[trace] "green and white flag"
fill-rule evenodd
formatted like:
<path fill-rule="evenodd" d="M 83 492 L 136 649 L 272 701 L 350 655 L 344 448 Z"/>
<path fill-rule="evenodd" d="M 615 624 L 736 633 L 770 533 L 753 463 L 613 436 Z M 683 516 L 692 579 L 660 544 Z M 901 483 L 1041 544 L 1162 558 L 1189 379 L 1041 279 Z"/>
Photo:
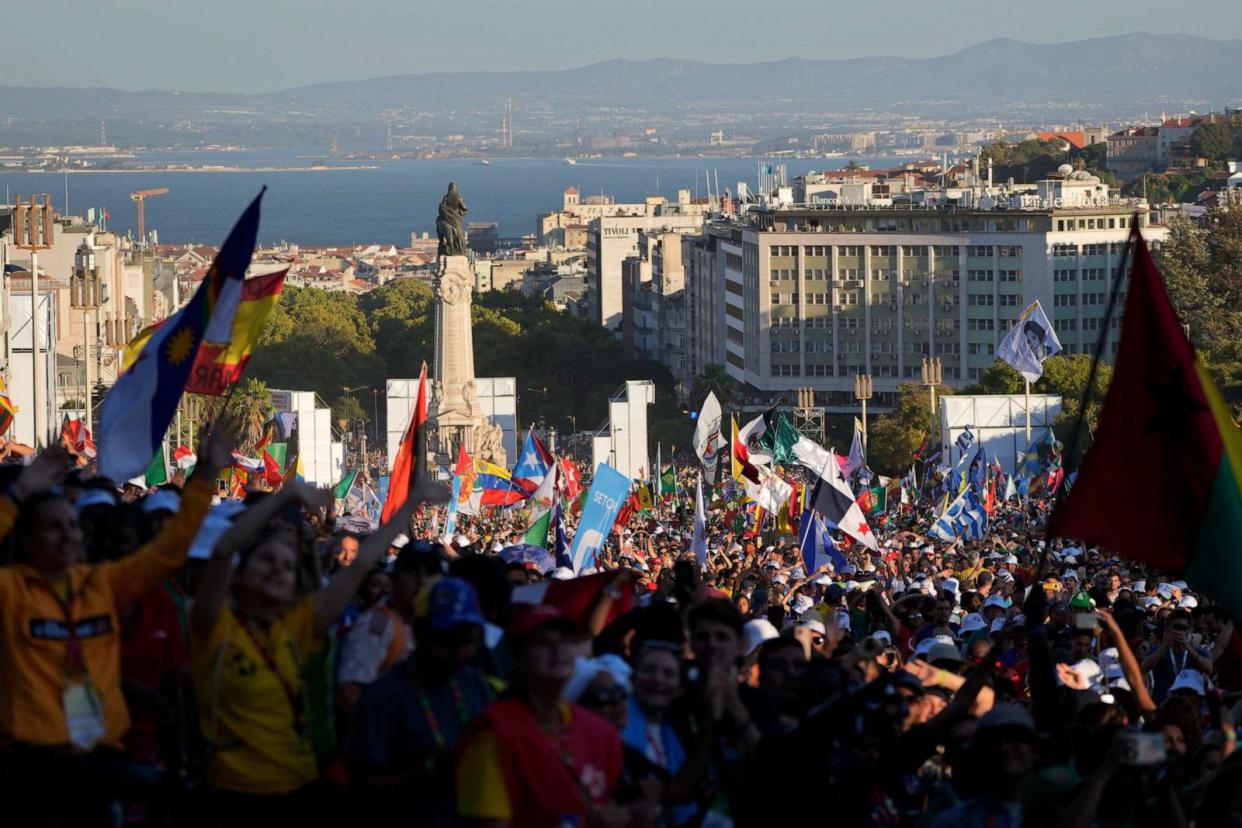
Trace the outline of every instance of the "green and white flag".
<path fill-rule="evenodd" d="M 338 500 L 344 499 L 349 495 L 350 491 L 353 486 L 358 474 L 356 470 L 346 475 L 342 480 L 335 485 L 333 490 L 334 498 Z"/>
<path fill-rule="evenodd" d="M 164 453 L 164 446 L 161 444 L 146 471 L 144 476 L 145 484 L 148 488 L 151 488 L 162 485 L 168 482 L 167 468 Z"/>

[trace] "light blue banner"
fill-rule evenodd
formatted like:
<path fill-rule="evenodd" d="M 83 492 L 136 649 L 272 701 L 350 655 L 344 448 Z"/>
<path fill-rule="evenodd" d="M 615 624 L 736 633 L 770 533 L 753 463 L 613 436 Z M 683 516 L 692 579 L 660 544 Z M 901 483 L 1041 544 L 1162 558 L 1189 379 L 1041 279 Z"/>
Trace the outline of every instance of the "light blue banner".
<path fill-rule="evenodd" d="M 616 517 L 628 496 L 630 484 L 627 478 L 615 469 L 605 464 L 600 464 L 597 468 L 589 491 L 586 498 L 571 551 L 572 567 L 576 575 L 585 567 L 595 565 L 599 550 L 603 547 L 612 528 Z"/>
<path fill-rule="evenodd" d="M 448 509 L 445 527 L 443 535 L 451 544 L 456 527 L 462 480 L 460 475 L 453 474 L 452 478 L 451 487 L 451 495 L 450 504 Z"/>

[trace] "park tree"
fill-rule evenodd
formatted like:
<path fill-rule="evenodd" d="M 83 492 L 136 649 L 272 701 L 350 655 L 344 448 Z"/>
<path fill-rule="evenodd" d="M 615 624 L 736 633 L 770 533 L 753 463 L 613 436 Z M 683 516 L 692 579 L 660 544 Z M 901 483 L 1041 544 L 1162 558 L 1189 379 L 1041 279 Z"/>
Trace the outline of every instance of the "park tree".
<path fill-rule="evenodd" d="M 1234 135 L 1229 125 L 1222 123 L 1208 123 L 1200 126 L 1196 129 L 1192 137 L 1192 144 L 1198 156 L 1216 161 L 1226 160 L 1234 149 Z"/>
<path fill-rule="evenodd" d="M 933 415 L 929 408 L 929 395 L 924 387 L 916 383 L 902 383 L 897 389 L 892 413 L 875 418 L 868 430 L 868 465 L 878 473 L 896 476 L 905 471 L 913 461 L 913 454 L 934 429 Z M 951 389 L 943 388 L 939 395 L 952 394 Z"/>
<path fill-rule="evenodd" d="M 247 456 L 252 456 L 258 443 L 264 435 L 267 423 L 272 419 L 272 404 L 270 392 L 265 382 L 254 378 L 243 379 L 228 399 L 227 411 L 237 424 L 238 452 Z"/>

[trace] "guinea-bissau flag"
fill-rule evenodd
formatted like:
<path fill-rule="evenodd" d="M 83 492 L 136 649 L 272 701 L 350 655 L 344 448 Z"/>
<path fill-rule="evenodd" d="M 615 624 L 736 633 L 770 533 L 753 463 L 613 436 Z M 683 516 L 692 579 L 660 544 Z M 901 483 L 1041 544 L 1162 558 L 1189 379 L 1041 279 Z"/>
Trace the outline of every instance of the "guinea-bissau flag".
<path fill-rule="evenodd" d="M 381 523 L 387 523 L 404 505 L 415 482 L 415 475 L 427 471 L 418 469 L 419 448 L 425 442 L 428 417 L 427 390 L 427 367 L 425 362 L 421 368 L 415 405 L 411 413 L 410 421 L 399 445 L 392 467 L 387 495 L 381 514 Z"/>
<path fill-rule="evenodd" d="M 1242 619 L 1242 434 L 1201 359 L 1197 358 L 1172 305 L 1152 257 L 1136 228 L 1132 235 L 1133 267 L 1113 376 L 1102 409 L 1094 441 L 1081 466 L 1075 485 L 1049 518 L 1048 535 L 1080 539 L 1181 577 L 1215 599 L 1236 618 Z"/>

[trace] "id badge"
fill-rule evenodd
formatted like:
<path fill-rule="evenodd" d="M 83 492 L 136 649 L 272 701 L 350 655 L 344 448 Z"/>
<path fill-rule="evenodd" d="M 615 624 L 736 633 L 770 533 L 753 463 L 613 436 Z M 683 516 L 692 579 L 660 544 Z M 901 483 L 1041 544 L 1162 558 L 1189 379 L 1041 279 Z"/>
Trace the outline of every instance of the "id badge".
<path fill-rule="evenodd" d="M 79 751 L 86 752 L 95 747 L 106 734 L 107 729 L 103 714 L 103 706 L 93 686 L 88 682 L 69 680 L 66 685 L 63 695 L 63 704 L 66 716 L 69 739 L 72 746 Z"/>

